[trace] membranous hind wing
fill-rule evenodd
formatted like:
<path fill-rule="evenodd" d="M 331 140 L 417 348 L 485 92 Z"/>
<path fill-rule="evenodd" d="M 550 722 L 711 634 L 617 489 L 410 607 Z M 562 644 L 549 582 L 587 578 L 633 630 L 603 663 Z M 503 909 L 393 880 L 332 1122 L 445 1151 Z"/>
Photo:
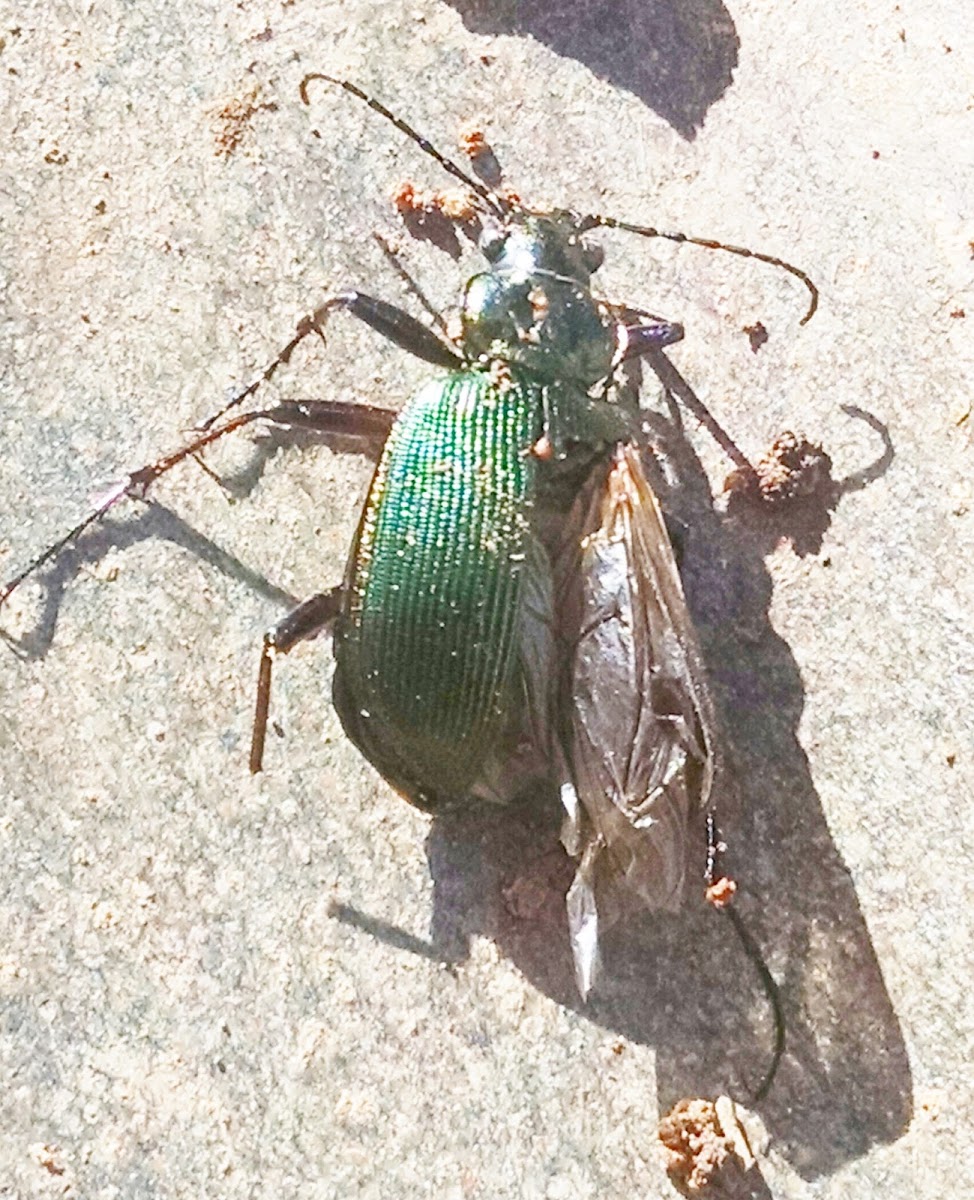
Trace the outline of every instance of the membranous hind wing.
<path fill-rule="evenodd" d="M 579 865 L 566 902 L 578 985 L 584 997 L 592 986 L 598 966 L 598 934 L 624 914 L 641 907 L 674 910 L 681 901 L 691 820 L 709 805 L 718 747 L 712 706 L 675 559 L 657 499 L 646 478 L 636 446 L 619 445 L 607 475 L 579 504 L 571 544 L 564 547 L 560 564 L 560 635 L 563 640 L 565 669 L 561 684 L 559 739 L 563 756 L 561 794 L 566 811 L 563 841 Z"/>

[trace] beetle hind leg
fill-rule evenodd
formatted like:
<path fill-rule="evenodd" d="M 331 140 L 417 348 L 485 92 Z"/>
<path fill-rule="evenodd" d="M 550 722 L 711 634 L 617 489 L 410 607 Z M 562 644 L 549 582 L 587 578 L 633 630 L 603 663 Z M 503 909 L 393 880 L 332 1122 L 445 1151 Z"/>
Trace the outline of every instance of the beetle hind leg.
<path fill-rule="evenodd" d="M 260 660 L 249 765 L 251 773 L 256 774 L 262 770 L 270 697 L 273 662 L 277 654 L 286 654 L 300 642 L 314 637 L 332 624 L 340 610 L 343 588 L 339 585 L 325 592 L 314 594 L 288 613 L 265 633 Z"/>

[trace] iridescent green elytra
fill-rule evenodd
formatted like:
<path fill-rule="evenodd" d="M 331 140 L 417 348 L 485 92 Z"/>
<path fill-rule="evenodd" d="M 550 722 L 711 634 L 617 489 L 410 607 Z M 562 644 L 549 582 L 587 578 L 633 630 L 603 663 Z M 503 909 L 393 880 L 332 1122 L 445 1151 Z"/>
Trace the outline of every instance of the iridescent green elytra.
<path fill-rule="evenodd" d="M 345 728 L 370 760 L 410 799 L 426 808 L 464 799 L 474 785 L 486 754 L 501 738 L 519 703 L 515 648 L 537 460 L 531 451 L 543 428 L 542 389 L 527 377 L 500 390 L 484 371 L 468 371 L 426 386 L 411 402 L 392 431 L 374 478 L 350 561 L 345 608 L 334 634 L 336 665 L 335 700 Z"/>

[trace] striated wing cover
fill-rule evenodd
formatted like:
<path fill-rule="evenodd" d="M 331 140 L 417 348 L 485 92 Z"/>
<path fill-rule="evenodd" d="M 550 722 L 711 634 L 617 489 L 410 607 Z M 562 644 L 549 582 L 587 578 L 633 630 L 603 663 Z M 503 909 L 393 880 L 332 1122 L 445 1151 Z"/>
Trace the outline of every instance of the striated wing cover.
<path fill-rule="evenodd" d="M 467 801 L 489 765 L 521 728 L 523 703 L 520 658 L 522 597 L 533 562 L 530 523 L 536 461 L 530 450 L 542 426 L 542 392 L 529 378 L 513 373 L 506 386 L 496 386 L 486 372 L 466 371 L 426 385 L 396 421 L 373 480 L 349 563 L 344 608 L 335 628 L 335 703 L 347 733 L 382 774 L 412 802 L 430 811 Z"/>

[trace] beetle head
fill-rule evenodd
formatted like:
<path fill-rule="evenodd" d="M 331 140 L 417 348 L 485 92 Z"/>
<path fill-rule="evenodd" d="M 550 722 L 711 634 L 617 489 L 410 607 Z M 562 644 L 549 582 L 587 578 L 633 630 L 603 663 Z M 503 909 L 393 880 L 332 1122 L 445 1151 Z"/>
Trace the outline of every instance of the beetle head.
<path fill-rule="evenodd" d="M 614 329 L 591 294 L 590 278 L 601 262 L 601 248 L 585 245 L 577 217 L 567 212 L 536 214 L 519 211 L 500 221 L 485 220 L 480 245 L 490 268 L 468 281 L 463 308 L 463 337 L 465 353 L 472 359 L 518 363 L 544 376 L 589 387 L 608 375 L 615 347 Z"/>
<path fill-rule="evenodd" d="M 543 214 L 518 213 L 503 222 L 493 217 L 484 218 L 480 244 L 480 249 L 496 274 L 506 276 L 513 281 L 547 274 L 587 285 L 592 275 L 602 265 L 603 253 L 601 245 L 585 243 L 576 216 L 566 210 Z"/>

